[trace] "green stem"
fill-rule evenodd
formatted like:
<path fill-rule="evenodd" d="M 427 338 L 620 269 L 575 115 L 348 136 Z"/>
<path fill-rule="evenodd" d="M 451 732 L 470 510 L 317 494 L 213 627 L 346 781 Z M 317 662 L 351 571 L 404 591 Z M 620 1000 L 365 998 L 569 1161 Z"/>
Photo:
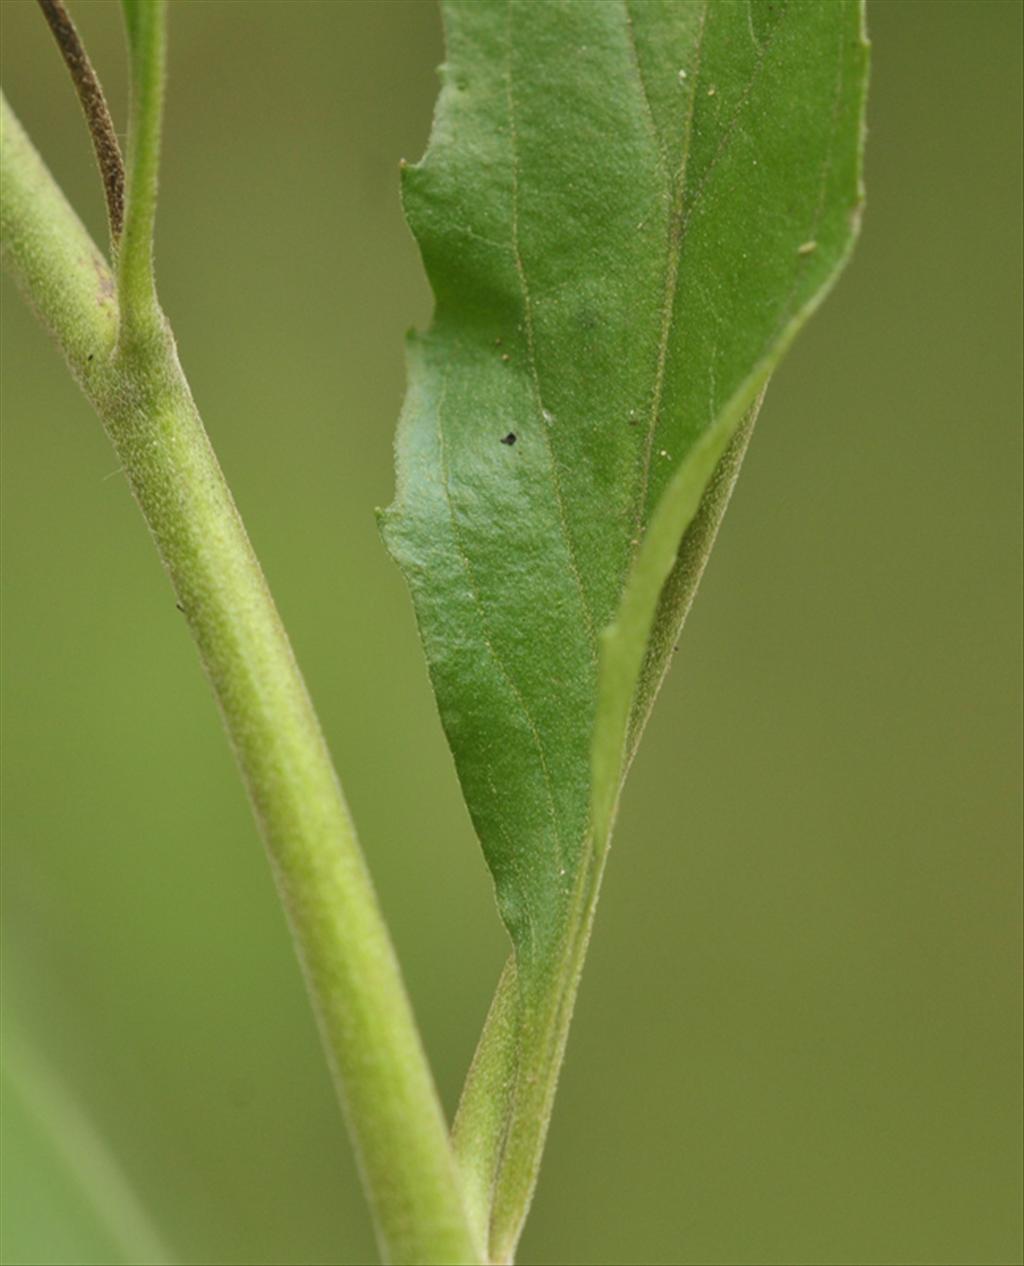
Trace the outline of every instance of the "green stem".
<path fill-rule="evenodd" d="M 507 1111 L 506 1139 L 494 1183 L 489 1242 L 490 1261 L 502 1265 L 512 1262 L 535 1191 L 582 970 L 588 946 L 607 852 L 602 852 L 582 867 L 559 966 L 536 982 L 520 980 L 516 1080 Z"/>
<path fill-rule="evenodd" d="M 3 100 L 0 177 L 3 259 L 58 344 L 102 419 L 158 548 L 216 696 L 263 835 L 353 1137 L 385 1259 L 405 1263 L 479 1262 L 482 1256 L 469 1229 L 441 1109 L 390 941 L 315 714 L 278 615 L 178 364 L 173 338 L 162 315 L 143 340 L 120 341 L 114 281 L 108 267 Z M 128 242 L 129 207 L 124 246 L 126 294 L 146 301 Z"/>
<path fill-rule="evenodd" d="M 609 845 L 624 781 L 649 713 L 656 688 L 622 720 L 622 753 L 610 803 L 595 805 L 593 836 L 568 919 L 558 968 L 534 981 L 521 979 L 517 1077 L 507 1113 L 507 1133 L 494 1188 L 489 1245 L 493 1262 L 511 1262 L 535 1189 L 580 978 L 591 933 Z M 644 672 L 660 683 L 691 605 L 737 477 L 765 391 L 763 386 L 717 461 L 693 517 L 679 547 L 676 563 L 662 591 L 662 598 L 677 615 L 675 624 L 649 640 Z"/>
<path fill-rule="evenodd" d="M 128 141 L 126 203 L 123 233 L 117 258 L 118 288 L 124 339 L 153 337 L 163 323 L 156 294 L 153 255 L 166 58 L 166 21 L 165 0 L 122 0 L 130 53 L 132 97 Z"/>
<path fill-rule="evenodd" d="M 495 1185 L 507 1134 L 509 1112 L 514 1092 L 517 1060 L 519 996 L 514 955 L 509 957 L 503 970 L 464 1086 L 452 1132 L 452 1141 L 468 1216 L 478 1242 L 488 1244 Z"/>

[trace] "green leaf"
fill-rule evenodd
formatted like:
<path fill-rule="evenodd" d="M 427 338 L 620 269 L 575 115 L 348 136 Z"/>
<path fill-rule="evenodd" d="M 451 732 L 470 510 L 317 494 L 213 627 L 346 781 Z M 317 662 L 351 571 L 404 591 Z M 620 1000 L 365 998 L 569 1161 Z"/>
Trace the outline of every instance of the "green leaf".
<path fill-rule="evenodd" d="M 9 1016 L 5 1015 L 2 1070 L 3 1105 L 3 1151 L 5 1159 L 2 1203 L 0 1261 L 21 1263 L 84 1262 L 122 1262 L 157 1266 L 173 1260 L 132 1185 L 101 1133 L 38 1051 L 30 1048 Z"/>
<path fill-rule="evenodd" d="M 453 0 L 445 5 L 447 56 L 430 145 L 424 160 L 404 172 L 404 201 L 437 301 L 431 330 L 410 340 L 408 392 L 397 438 L 397 499 L 382 521 L 386 541 L 410 585 L 441 716 L 515 951 L 521 1000 L 520 1083 L 547 1081 L 546 1102 L 514 1106 L 504 1168 L 514 1164 L 516 1115 L 546 1118 L 618 794 L 726 503 L 766 379 L 795 332 L 835 279 L 853 244 L 862 200 L 860 172 L 867 59 L 860 0 L 564 3 L 560 0 Z"/>

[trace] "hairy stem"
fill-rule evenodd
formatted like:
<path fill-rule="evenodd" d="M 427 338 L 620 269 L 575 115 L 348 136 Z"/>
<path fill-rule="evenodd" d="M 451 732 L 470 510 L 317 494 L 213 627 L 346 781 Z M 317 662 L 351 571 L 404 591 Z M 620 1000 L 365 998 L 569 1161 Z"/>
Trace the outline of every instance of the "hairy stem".
<path fill-rule="evenodd" d="M 124 212 L 124 164 L 116 132 L 102 88 L 73 23 L 62 0 L 37 0 L 67 66 L 87 122 L 104 187 L 112 248 L 116 250 L 122 232 Z"/>
<path fill-rule="evenodd" d="M 174 341 L 145 277 L 143 243 L 129 244 L 129 232 L 153 211 L 132 212 L 132 189 L 147 189 L 146 180 L 130 181 L 121 277 L 126 300 L 141 307 L 145 337 L 123 338 L 112 274 L 4 101 L 0 150 L 0 213 L 4 262 L 61 348 L 103 422 L 156 543 L 217 699 L 264 838 L 340 1095 L 345 1106 L 384 1256 L 400 1263 L 475 1263 L 481 1256 L 468 1227 L 442 1112 L 388 935 L 333 766 L 293 653 L 179 366 Z"/>
<path fill-rule="evenodd" d="M 153 255 L 166 59 L 166 0 L 122 0 L 128 37 L 131 71 L 131 105 L 128 140 L 127 196 L 123 239 L 116 263 L 123 343 L 158 336 L 163 322 L 157 299 Z"/>
<path fill-rule="evenodd" d="M 491 1261 L 502 1266 L 512 1262 L 535 1191 L 584 960 L 589 942 L 606 853 L 583 867 L 573 900 L 573 911 L 557 969 L 542 987 L 520 986 L 516 1077 L 507 1112 L 507 1134 L 493 1185 L 489 1246 Z"/>
<path fill-rule="evenodd" d="M 452 1141 L 461 1178 L 467 1213 L 477 1239 L 488 1244 L 495 1187 L 507 1134 L 509 1116 L 515 1084 L 517 1059 L 519 999 L 514 954 L 504 967 L 464 1086 L 452 1132 Z"/>

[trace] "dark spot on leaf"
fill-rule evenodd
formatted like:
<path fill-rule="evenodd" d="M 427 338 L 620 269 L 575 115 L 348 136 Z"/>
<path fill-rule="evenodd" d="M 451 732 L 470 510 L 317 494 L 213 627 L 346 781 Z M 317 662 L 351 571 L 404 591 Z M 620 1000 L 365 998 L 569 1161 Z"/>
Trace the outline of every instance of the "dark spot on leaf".
<path fill-rule="evenodd" d="M 94 358 L 94 354 L 90 353 L 87 358 L 87 360 L 91 362 Z"/>
<path fill-rule="evenodd" d="M 517 437 L 515 434 L 510 432 L 499 441 L 507 446 L 511 446 L 516 443 Z"/>

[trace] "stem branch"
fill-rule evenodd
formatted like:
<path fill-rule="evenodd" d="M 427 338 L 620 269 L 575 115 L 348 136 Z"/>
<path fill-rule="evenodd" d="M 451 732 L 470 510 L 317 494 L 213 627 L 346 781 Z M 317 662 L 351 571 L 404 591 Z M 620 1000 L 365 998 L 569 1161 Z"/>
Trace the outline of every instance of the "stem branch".
<path fill-rule="evenodd" d="M 112 248 L 116 249 L 122 232 L 124 212 L 124 164 L 116 132 L 101 85 L 62 0 L 37 0 L 67 66 L 88 125 L 105 192 Z"/>
<path fill-rule="evenodd" d="M 143 301 L 149 328 L 145 339 L 122 339 L 112 274 L 10 110 L 0 97 L 0 210 L 4 261 L 61 347 L 76 377 L 100 415 L 159 551 L 213 687 L 265 841 L 354 1142 L 385 1259 L 405 1263 L 477 1263 L 482 1257 L 469 1230 L 442 1113 L 387 931 L 326 746 L 288 640 L 180 369 L 173 339 L 141 267 L 147 257 L 130 246 L 133 188 L 130 182 L 121 278 L 126 298 Z"/>
<path fill-rule="evenodd" d="M 131 67 L 131 103 L 128 140 L 127 192 L 123 238 L 117 261 L 118 289 L 122 326 L 122 341 L 133 342 L 157 336 L 163 323 L 156 294 L 153 255 L 166 59 L 166 21 L 165 0 L 123 0 Z"/>

